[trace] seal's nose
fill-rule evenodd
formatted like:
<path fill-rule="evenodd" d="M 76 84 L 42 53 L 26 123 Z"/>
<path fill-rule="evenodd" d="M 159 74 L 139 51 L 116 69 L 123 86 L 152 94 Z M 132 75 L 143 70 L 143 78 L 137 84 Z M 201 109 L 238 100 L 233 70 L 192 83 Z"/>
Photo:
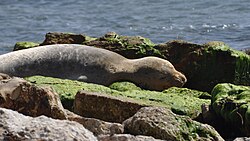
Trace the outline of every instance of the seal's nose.
<path fill-rule="evenodd" d="M 181 87 L 187 82 L 187 78 L 185 77 L 186 76 L 181 73 L 179 73 L 175 75 L 175 78 L 177 86 Z"/>

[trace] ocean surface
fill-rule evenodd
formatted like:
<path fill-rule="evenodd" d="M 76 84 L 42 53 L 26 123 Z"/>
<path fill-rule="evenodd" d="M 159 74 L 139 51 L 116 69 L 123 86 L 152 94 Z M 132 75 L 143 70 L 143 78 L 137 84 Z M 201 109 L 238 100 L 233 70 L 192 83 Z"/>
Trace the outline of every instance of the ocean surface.
<path fill-rule="evenodd" d="M 19 41 L 26 41 L 43 42 L 44 36 L 47 32 L 68 32 L 79 33 L 97 37 L 101 36 L 106 33 L 112 31 L 117 32 L 118 34 L 131 36 L 138 35 L 149 38 L 156 43 L 162 43 L 176 39 L 180 39 L 196 43 L 204 43 L 209 41 L 216 40 L 225 42 L 235 49 L 239 49 L 250 48 L 250 0 L 142 0 L 144 1 L 136 0 L 0 0 L 0 54 L 6 53 L 12 50 L 15 43 Z"/>

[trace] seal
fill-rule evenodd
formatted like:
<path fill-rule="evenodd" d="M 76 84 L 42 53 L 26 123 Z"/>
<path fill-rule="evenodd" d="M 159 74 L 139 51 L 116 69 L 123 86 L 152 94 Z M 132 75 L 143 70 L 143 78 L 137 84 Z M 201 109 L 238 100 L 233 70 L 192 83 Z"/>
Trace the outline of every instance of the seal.
<path fill-rule="evenodd" d="M 177 71 L 169 61 L 155 57 L 146 57 L 138 59 L 128 59 L 116 53 L 103 49 L 83 45 L 69 44 L 58 44 L 56 45 L 49 45 L 22 50 L 11 52 L 6 54 L 0 55 L 0 73 L 4 73 L 9 75 L 23 77 L 38 75 L 67 79 L 76 80 L 108 86 L 114 82 L 119 81 L 129 81 L 138 85 L 139 87 L 152 90 L 163 90 L 173 86 L 182 87 L 187 80 L 183 74 Z"/>

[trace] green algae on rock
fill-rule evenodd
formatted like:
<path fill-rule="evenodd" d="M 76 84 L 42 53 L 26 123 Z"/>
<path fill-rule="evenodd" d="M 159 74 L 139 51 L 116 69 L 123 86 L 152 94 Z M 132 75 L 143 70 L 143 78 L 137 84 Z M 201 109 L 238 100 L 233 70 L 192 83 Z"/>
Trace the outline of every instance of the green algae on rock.
<path fill-rule="evenodd" d="M 24 41 L 20 42 L 17 42 L 14 47 L 13 51 L 22 50 L 22 49 L 26 49 L 39 46 L 39 43 Z"/>
<path fill-rule="evenodd" d="M 101 85 L 86 83 L 75 81 L 69 80 L 65 80 L 56 78 L 37 76 L 32 76 L 25 79 L 38 85 L 49 85 L 54 88 L 61 98 L 63 104 L 65 108 L 69 108 L 70 109 L 73 104 L 74 97 L 78 90 L 83 90 L 93 92 L 97 92 L 110 95 L 115 96 L 122 98 L 130 98 L 140 103 L 151 106 L 162 106 L 167 107 L 173 109 L 173 111 L 177 111 L 183 115 L 187 115 L 192 118 L 196 118 L 201 112 L 201 105 L 205 103 L 210 105 L 210 100 L 198 98 L 198 95 L 203 95 L 204 92 L 199 92 L 202 93 L 197 95 L 198 91 L 195 92 L 195 96 L 191 95 L 189 91 L 184 88 L 170 88 L 169 93 L 168 91 L 160 92 L 144 90 L 140 90 L 140 88 L 136 88 L 133 84 L 127 84 L 128 88 L 120 87 L 118 82 L 110 86 L 110 88 Z M 129 82 L 124 82 L 120 84 L 122 85 Z M 182 91 L 180 90 L 183 89 L 182 94 L 177 91 Z"/>
<path fill-rule="evenodd" d="M 126 57 L 131 59 L 144 57 L 147 56 L 156 56 L 160 57 L 162 55 L 161 54 L 158 50 L 154 48 L 155 44 L 148 39 L 140 36 L 121 36 L 114 32 L 110 32 L 101 37 L 96 39 L 89 42 L 85 42 L 84 44 L 86 45 L 93 46 L 97 47 L 102 48 L 113 51 Z"/>
<path fill-rule="evenodd" d="M 233 126 L 237 128 L 241 133 L 242 134 L 246 136 L 250 136 L 250 87 L 248 86 L 243 86 L 235 85 L 227 83 L 222 83 L 224 84 L 219 84 L 215 86 L 212 92 L 212 99 L 211 103 L 213 108 L 217 115 L 221 116 L 228 124 Z"/>
<path fill-rule="evenodd" d="M 229 47 L 229 46 L 222 42 L 215 41 L 204 44 L 203 45 L 191 43 L 179 40 L 174 40 L 164 44 L 160 44 L 155 46 L 166 58 L 165 59 L 169 60 L 175 67 L 179 71 L 184 73 L 188 80 L 184 87 L 210 92 L 216 84 L 225 82 L 230 83 L 246 85 L 250 85 L 250 56 L 241 51 L 237 51 Z"/>

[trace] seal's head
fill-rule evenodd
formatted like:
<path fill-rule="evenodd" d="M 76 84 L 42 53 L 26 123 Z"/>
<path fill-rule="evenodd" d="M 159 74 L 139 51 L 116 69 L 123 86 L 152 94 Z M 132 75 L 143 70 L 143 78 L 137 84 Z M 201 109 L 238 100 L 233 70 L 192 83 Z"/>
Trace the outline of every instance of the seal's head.
<path fill-rule="evenodd" d="M 141 87 L 152 90 L 156 90 L 160 91 L 174 86 L 178 87 L 182 87 L 186 82 L 187 80 L 185 76 L 180 72 L 176 70 L 172 64 L 168 61 L 160 58 L 154 57 L 144 57 L 146 58 L 137 59 L 133 60 L 135 73 L 134 82 L 138 84 Z"/>

